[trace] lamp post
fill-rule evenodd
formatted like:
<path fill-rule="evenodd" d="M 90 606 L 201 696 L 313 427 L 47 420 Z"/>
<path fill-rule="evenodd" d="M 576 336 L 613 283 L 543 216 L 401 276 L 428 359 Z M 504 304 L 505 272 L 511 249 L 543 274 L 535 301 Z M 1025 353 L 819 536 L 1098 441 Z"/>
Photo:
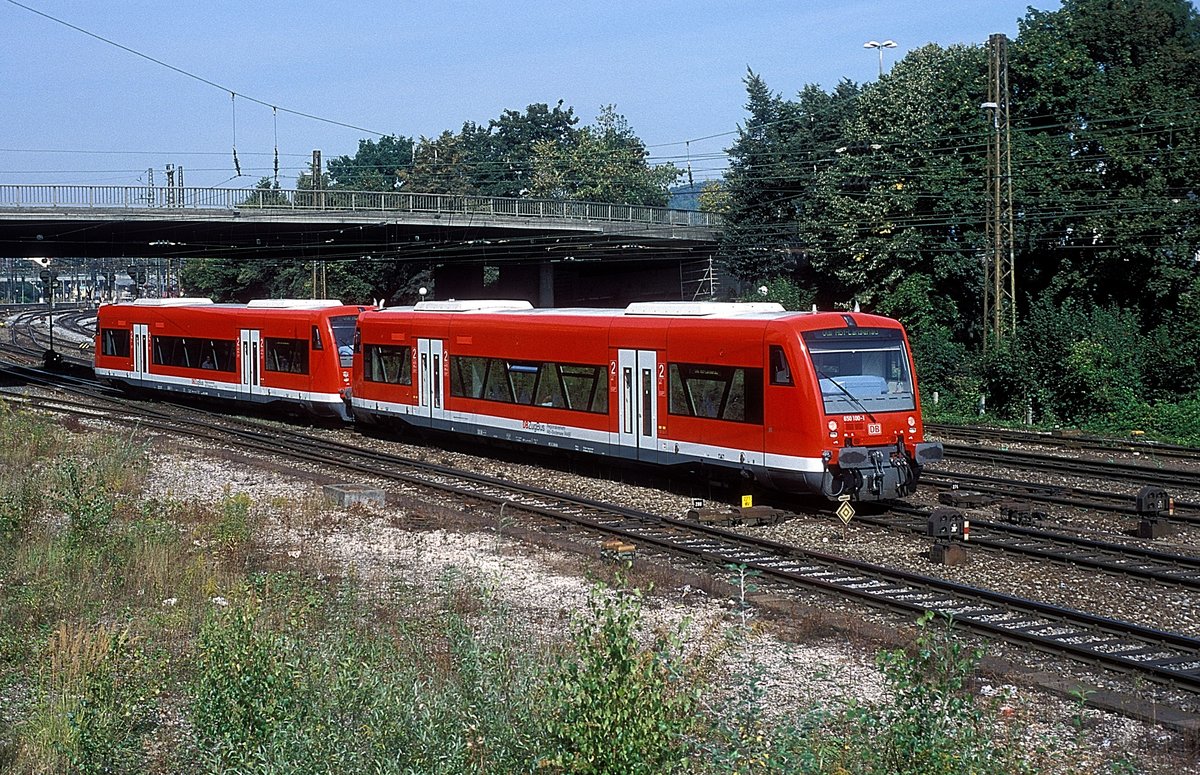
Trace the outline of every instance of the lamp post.
<path fill-rule="evenodd" d="M 891 39 L 880 42 L 872 40 L 863 44 L 864 48 L 877 50 L 879 63 L 879 74 L 881 78 L 883 74 L 883 49 L 897 48 L 897 44 Z"/>

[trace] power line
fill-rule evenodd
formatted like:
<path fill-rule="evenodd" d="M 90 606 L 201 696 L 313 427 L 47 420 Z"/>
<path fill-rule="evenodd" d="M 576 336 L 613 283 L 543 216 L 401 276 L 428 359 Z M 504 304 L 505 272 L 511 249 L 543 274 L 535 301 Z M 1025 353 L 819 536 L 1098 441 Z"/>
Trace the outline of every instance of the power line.
<path fill-rule="evenodd" d="M 177 73 L 232 95 L 235 95 L 254 103 L 293 115 L 382 137 L 388 134 L 374 130 L 296 110 L 286 108 L 246 95 L 228 87 L 102 36 L 59 18 L 13 0 L 7 0 L 10 4 L 64 26 Z"/>

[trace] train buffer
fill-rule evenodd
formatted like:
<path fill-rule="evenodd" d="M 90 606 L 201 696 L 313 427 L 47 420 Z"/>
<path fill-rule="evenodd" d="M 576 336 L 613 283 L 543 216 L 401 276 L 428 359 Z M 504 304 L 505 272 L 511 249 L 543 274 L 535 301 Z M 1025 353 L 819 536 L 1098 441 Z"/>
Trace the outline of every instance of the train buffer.
<path fill-rule="evenodd" d="M 601 545 L 601 557 L 608 560 L 615 561 L 631 561 L 634 557 L 636 553 L 636 546 L 623 538 L 614 536 L 604 540 Z"/>
<path fill-rule="evenodd" d="M 1136 533 L 1138 538 L 1149 539 L 1156 539 L 1167 535 L 1172 531 L 1167 522 L 1174 512 L 1174 501 L 1164 488 L 1150 485 L 1141 488 L 1135 496 L 1135 508 L 1141 518 Z"/>

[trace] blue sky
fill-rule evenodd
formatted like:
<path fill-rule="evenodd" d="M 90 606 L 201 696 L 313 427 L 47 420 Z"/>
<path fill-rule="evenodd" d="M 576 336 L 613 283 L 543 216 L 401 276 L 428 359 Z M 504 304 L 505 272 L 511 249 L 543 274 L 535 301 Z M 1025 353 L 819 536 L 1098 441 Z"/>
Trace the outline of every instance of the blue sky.
<path fill-rule="evenodd" d="M 773 90 L 792 97 L 808 82 L 830 88 L 844 77 L 861 84 L 879 77 L 877 52 L 863 48 L 864 41 L 893 39 L 899 47 L 885 52 L 885 67 L 924 43 L 981 45 L 996 31 L 1015 36 L 1028 7 L 1056 10 L 1059 0 L 761 0 L 754 2 L 579 0 L 331 2 L 107 0 L 0 0 L 0 183 L 144 184 L 148 167 L 161 185 L 164 164 L 184 166 L 187 185 L 249 185 L 272 172 L 274 149 L 278 143 L 283 187 L 288 187 L 318 148 L 326 158 L 353 153 L 368 131 L 430 137 L 469 121 L 485 123 L 505 110 L 562 99 L 588 124 L 604 104 L 613 104 L 650 148 L 654 161 L 690 162 L 697 178 L 717 177 L 737 126 L 744 118 L 746 68 L 761 74 Z M 22 4 L 218 85 L 208 85 L 25 9 Z M 342 127 L 258 105 L 250 99 L 358 127 Z M 231 148 L 236 145 L 243 175 L 236 178 Z"/>

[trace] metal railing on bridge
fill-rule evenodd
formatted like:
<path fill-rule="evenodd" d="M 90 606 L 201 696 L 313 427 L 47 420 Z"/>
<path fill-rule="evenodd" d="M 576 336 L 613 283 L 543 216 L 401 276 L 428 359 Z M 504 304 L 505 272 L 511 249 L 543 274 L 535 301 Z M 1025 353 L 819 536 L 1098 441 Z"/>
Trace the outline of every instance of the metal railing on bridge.
<path fill-rule="evenodd" d="M 337 189 L 313 190 L 281 190 L 225 188 L 33 184 L 0 184 L 0 208 L 117 208 L 140 209 L 219 209 L 245 211 L 334 211 L 356 213 L 384 213 L 445 214 L 507 218 L 618 222 L 708 228 L 719 226 L 720 217 L 708 213 L 659 207 L 559 200 L 400 192 L 349 191 Z"/>

